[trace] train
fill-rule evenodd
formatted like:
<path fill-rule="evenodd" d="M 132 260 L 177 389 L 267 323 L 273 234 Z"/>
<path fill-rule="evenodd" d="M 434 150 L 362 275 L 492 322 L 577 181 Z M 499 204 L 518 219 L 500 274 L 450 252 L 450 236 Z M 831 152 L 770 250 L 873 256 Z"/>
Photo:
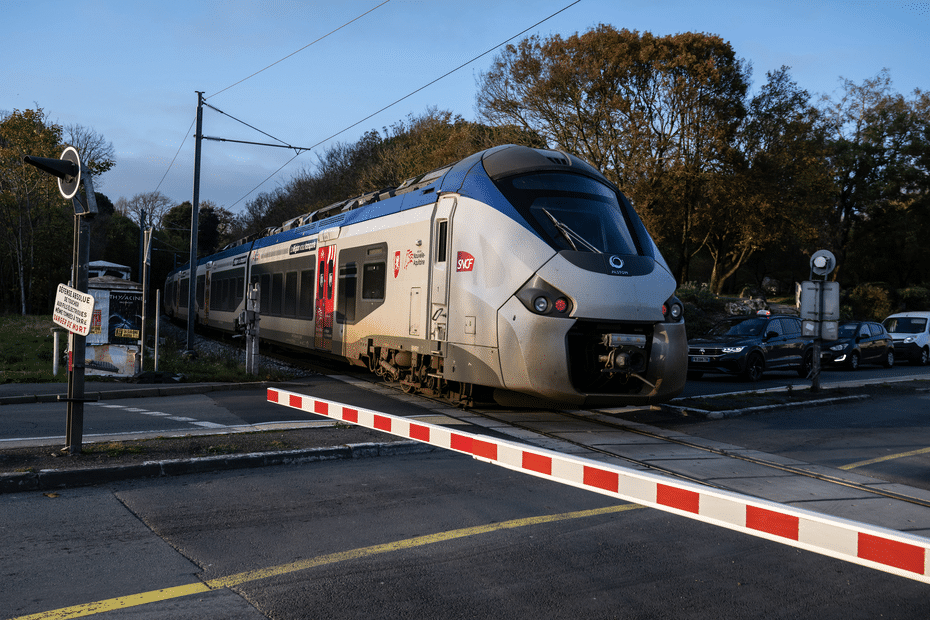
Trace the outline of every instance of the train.
<path fill-rule="evenodd" d="M 260 340 L 313 356 L 335 358 L 400 383 L 406 391 L 470 402 L 485 401 L 507 406 L 611 407 L 662 403 L 680 394 L 686 381 L 688 348 L 682 304 L 675 295 L 676 280 L 628 198 L 596 168 L 575 155 L 556 150 L 502 144 L 405 181 L 398 186 L 341 201 L 246 238 L 168 274 L 163 293 L 166 313 L 177 320 L 187 320 L 191 276 L 196 278 L 194 307 L 196 325 L 231 333 L 241 330 L 249 290 L 257 286 Z"/>

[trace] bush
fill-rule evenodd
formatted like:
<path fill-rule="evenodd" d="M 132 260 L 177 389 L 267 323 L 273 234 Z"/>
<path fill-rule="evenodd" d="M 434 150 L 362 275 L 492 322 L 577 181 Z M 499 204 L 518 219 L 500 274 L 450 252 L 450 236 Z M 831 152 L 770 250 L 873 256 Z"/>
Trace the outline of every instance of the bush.
<path fill-rule="evenodd" d="M 910 288 L 899 289 L 897 292 L 901 310 L 909 311 L 912 310 L 930 310 L 930 290 L 923 287 L 908 287 Z"/>
<path fill-rule="evenodd" d="M 685 322 L 688 332 L 691 336 L 701 334 L 709 330 L 716 321 L 719 316 L 725 314 L 725 302 L 709 290 L 706 285 L 695 283 L 686 283 L 676 291 L 676 295 L 683 302 Z"/>
<path fill-rule="evenodd" d="M 898 305 L 895 293 L 886 283 L 864 283 L 858 285 L 848 292 L 848 304 L 852 311 L 852 317 L 857 319 L 881 321 L 890 314 L 896 311 Z"/>

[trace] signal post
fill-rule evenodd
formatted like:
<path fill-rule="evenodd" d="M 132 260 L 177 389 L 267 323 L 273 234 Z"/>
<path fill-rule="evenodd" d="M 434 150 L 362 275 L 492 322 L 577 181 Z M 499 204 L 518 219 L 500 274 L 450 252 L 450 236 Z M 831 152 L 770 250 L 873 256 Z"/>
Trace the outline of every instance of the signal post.
<path fill-rule="evenodd" d="M 73 455 L 81 452 L 84 407 L 85 398 L 84 381 L 86 335 L 89 330 L 94 300 L 88 294 L 89 232 L 88 220 L 98 214 L 92 179 L 88 169 L 82 166 L 79 155 L 74 147 L 67 146 L 59 159 L 30 156 L 25 156 L 23 161 L 57 177 L 60 192 L 63 197 L 72 201 L 74 212 L 74 239 L 71 287 L 60 284 L 55 306 L 54 321 L 69 330 L 69 360 L 68 391 L 66 399 L 67 407 L 66 451 Z M 79 191 L 82 181 L 85 189 L 86 205 L 80 200 Z"/>

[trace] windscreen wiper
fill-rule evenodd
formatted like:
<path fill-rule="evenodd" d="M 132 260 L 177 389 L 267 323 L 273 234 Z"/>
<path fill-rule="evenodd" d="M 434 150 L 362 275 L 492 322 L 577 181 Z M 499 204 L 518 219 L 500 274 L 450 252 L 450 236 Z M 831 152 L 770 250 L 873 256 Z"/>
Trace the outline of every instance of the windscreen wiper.
<path fill-rule="evenodd" d="M 570 244 L 574 250 L 578 250 L 575 240 L 588 250 L 595 253 L 602 254 L 604 253 L 561 221 L 556 218 L 546 209 L 542 207 L 541 211 L 548 216 L 554 225 Z"/>

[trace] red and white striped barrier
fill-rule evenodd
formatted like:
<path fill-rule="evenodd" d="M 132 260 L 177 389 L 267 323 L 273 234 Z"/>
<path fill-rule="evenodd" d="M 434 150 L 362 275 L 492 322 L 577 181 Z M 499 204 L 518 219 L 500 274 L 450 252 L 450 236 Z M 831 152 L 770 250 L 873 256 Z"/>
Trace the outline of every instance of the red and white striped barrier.
<path fill-rule="evenodd" d="M 821 514 L 769 501 L 711 488 L 701 485 L 503 440 L 471 434 L 380 412 L 347 406 L 339 403 L 278 389 L 268 389 L 268 401 L 462 453 L 496 465 L 654 508 L 930 584 L 930 540 L 888 529 Z"/>

